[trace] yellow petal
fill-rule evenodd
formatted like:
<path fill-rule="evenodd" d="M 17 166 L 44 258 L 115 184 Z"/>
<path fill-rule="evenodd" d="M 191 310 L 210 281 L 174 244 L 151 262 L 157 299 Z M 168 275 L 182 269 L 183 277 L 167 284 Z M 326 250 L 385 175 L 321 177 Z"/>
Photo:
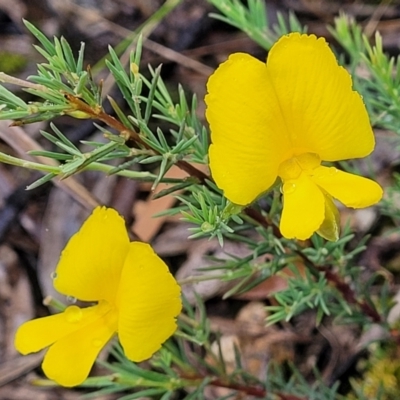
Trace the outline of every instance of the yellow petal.
<path fill-rule="evenodd" d="M 84 301 L 97 301 L 103 299 L 113 302 L 118 288 L 122 268 L 129 246 L 129 240 L 123 219 L 115 210 L 98 206 L 84 223 L 79 231 L 70 240 L 62 253 L 55 273 L 54 284 L 57 291 Z"/>
<path fill-rule="evenodd" d="M 367 156 L 374 149 L 374 138 L 367 113 L 361 97 L 358 93 L 352 90 L 352 81 L 348 72 L 338 65 L 334 55 L 323 38 L 318 39 L 313 35 L 301 35 L 297 33 L 292 33 L 281 38 L 272 48 L 268 56 L 267 67 L 275 88 L 293 147 L 307 150 L 303 152 L 317 153 L 322 160 L 331 161 Z M 275 141 L 280 140 L 280 132 L 276 132 Z"/>
<path fill-rule="evenodd" d="M 318 234 L 327 240 L 332 241 L 336 241 L 339 239 L 340 229 L 340 216 L 339 212 L 332 199 L 328 194 L 324 193 L 325 201 L 325 218 L 322 224 L 317 231 Z"/>
<path fill-rule="evenodd" d="M 295 238 L 304 240 L 310 237 L 313 233 L 319 229 L 324 219 L 325 211 L 325 202 L 324 195 L 317 185 L 313 183 L 311 179 L 306 174 L 302 173 L 298 179 L 285 182 L 282 189 L 283 193 L 283 208 L 280 225 L 280 229 L 283 236 L 287 238 Z"/>
<path fill-rule="evenodd" d="M 382 188 L 375 182 L 369 179 L 359 176 L 341 171 L 333 167 L 327 167 L 321 166 L 315 169 L 312 179 L 318 186 L 322 187 L 325 191 L 348 207 L 359 208 L 367 207 L 379 202 L 383 194 Z"/>
<path fill-rule="evenodd" d="M 18 351 L 24 355 L 30 353 L 39 351 L 51 345 L 58 340 L 76 331 L 81 329 L 97 320 L 107 312 L 107 308 L 99 305 L 82 309 L 76 306 L 69 306 L 64 312 L 50 316 L 36 319 L 26 322 L 19 327 L 16 333 L 15 340 L 15 346 Z"/>
<path fill-rule="evenodd" d="M 63 386 L 71 387 L 81 384 L 87 378 L 94 363 L 99 353 L 116 331 L 117 326 L 116 321 L 117 316 L 115 311 L 107 314 L 88 325 L 64 337 L 53 344 L 46 353 L 42 366 L 43 371 L 48 378 Z"/>
<path fill-rule="evenodd" d="M 246 54 L 239 53 L 231 55 L 227 61 L 220 65 L 210 78 L 207 85 L 208 93 L 205 99 L 207 106 L 206 116 L 210 126 L 212 144 L 209 149 L 210 167 L 215 182 L 229 200 L 240 205 L 247 205 L 272 185 L 277 177 L 278 166 L 283 156 L 288 150 L 288 143 L 286 131 L 286 121 L 283 120 L 280 106 L 266 68 L 265 64 Z"/>
<path fill-rule="evenodd" d="M 123 268 L 119 293 L 119 313 L 118 330 L 119 338 L 128 359 L 138 362 L 150 358 L 173 333 L 176 329 L 176 317 L 181 312 L 180 288 L 165 264 L 154 252 L 148 243 L 132 242 Z"/>

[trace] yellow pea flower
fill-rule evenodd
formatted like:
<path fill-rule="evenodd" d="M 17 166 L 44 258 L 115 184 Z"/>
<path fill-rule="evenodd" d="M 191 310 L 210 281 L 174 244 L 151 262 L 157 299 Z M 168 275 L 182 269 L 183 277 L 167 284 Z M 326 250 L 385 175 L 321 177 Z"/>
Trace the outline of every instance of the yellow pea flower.
<path fill-rule="evenodd" d="M 85 222 L 78 233 L 71 238 L 61 255 L 60 260 L 54 275 L 54 287 L 61 293 L 88 302 L 98 302 L 93 307 L 81 308 L 72 304 L 62 313 L 29 321 L 20 326 L 15 336 L 15 346 L 20 353 L 27 354 L 49 347 L 43 361 L 42 368 L 47 377 L 64 386 L 73 386 L 81 384 L 88 376 L 92 366 L 100 351 L 116 332 L 128 359 L 137 362 L 150 358 L 176 330 L 176 316 L 181 312 L 180 288 L 165 264 L 154 252 L 148 244 L 129 241 L 123 218 L 114 210 L 99 206 Z"/>
<path fill-rule="evenodd" d="M 372 180 L 321 165 L 322 160 L 329 162 L 364 157 L 371 153 L 375 145 L 373 133 L 366 110 L 360 95 L 352 89 L 352 80 L 347 71 L 339 65 L 325 40 L 312 35 L 293 33 L 284 36 L 271 48 L 266 64 L 247 54 L 239 53 L 231 55 L 228 60 L 220 65 L 210 78 L 207 85 L 208 93 L 205 99 L 207 107 L 206 116 L 210 124 L 212 144 L 209 149 L 210 167 L 215 182 L 229 200 L 238 205 L 247 205 L 272 186 L 278 177 L 282 180 L 283 206 L 280 227 L 283 236 L 289 238 L 307 239 L 316 231 L 327 239 L 336 240 L 339 234 L 338 213 L 332 197 L 349 207 L 360 208 L 376 204 L 382 198 L 382 188 Z"/>

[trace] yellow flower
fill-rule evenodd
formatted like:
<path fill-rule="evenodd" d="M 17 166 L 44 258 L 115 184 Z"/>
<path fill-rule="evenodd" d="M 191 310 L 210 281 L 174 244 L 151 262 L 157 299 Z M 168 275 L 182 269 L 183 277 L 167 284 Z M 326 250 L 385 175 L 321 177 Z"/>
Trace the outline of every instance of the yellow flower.
<path fill-rule="evenodd" d="M 15 347 L 23 354 L 33 353 L 49 346 L 42 365 L 43 370 L 47 377 L 64 386 L 74 386 L 83 382 L 87 377 L 98 354 L 116 332 L 128 359 L 137 362 L 150 358 L 173 333 L 176 329 L 176 317 L 181 310 L 180 289 L 164 262 L 157 256 L 148 244 L 129 241 L 124 221 L 115 210 L 97 207 L 83 225 L 79 232 L 72 237 L 61 255 L 54 277 L 54 287 L 61 293 L 88 302 L 98 302 L 94 306 L 83 308 L 73 305 L 68 307 L 62 313 L 26 322 L 16 332 Z"/>
<path fill-rule="evenodd" d="M 382 188 L 371 180 L 321 165 L 322 160 L 329 162 L 364 157 L 371 153 L 374 147 L 374 138 L 366 110 L 360 95 L 352 89 L 352 80 L 346 70 L 338 65 L 334 55 L 323 38 L 293 33 L 281 38 L 271 49 L 266 64 L 244 53 L 232 54 L 215 72 L 208 81 L 206 101 L 207 107 L 206 116 L 210 125 L 212 143 L 209 150 L 210 166 L 214 180 L 231 202 L 245 207 L 272 186 L 278 177 L 282 180 L 283 206 L 280 227 L 283 236 L 290 238 L 307 239 L 316 231 L 330 240 L 338 239 L 338 212 L 332 198 L 336 199 L 347 206 L 357 208 L 367 207 L 379 201 L 382 196 Z"/>

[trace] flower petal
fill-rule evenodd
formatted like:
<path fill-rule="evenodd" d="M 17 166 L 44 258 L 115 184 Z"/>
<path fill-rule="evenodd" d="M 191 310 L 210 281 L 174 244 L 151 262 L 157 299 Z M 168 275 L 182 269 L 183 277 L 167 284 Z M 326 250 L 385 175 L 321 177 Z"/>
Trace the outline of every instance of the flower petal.
<path fill-rule="evenodd" d="M 207 106 L 206 116 L 210 126 L 212 144 L 209 149 L 210 167 L 214 180 L 231 202 L 241 205 L 247 205 L 272 185 L 277 177 L 278 166 L 284 154 L 289 150 L 286 130 L 286 126 L 265 64 L 246 54 L 239 53 L 231 55 L 227 61 L 220 65 L 210 78 L 207 85 L 208 93 L 205 99 Z"/>
<path fill-rule="evenodd" d="M 53 344 L 46 353 L 42 366 L 43 371 L 48 378 L 63 386 L 71 387 L 81 384 L 87 378 L 94 363 L 99 353 L 112 336 L 116 331 L 117 325 L 116 320 L 117 316 L 115 311 L 109 313 L 76 331 L 64 337 Z"/>
<path fill-rule="evenodd" d="M 358 93 L 352 90 L 352 81 L 348 72 L 337 64 L 336 58 L 323 38 L 318 39 L 313 35 L 301 35 L 297 33 L 292 33 L 281 38 L 272 48 L 268 56 L 267 68 L 273 82 L 288 129 L 292 145 L 296 148 L 305 149 L 309 152 L 318 154 L 322 160 L 329 161 L 363 157 L 369 154 L 374 149 L 374 138 L 367 113 L 361 97 Z M 275 141 L 281 139 L 276 135 Z"/>
<path fill-rule="evenodd" d="M 118 288 L 122 267 L 129 248 L 129 240 L 123 219 L 115 210 L 98 206 L 84 223 L 79 231 L 69 241 L 61 255 L 54 279 L 54 286 L 57 291 L 84 301 L 97 301 L 102 299 L 113 302 Z"/>
<path fill-rule="evenodd" d="M 368 207 L 380 201 L 383 194 L 382 188 L 375 182 L 367 178 L 344 172 L 332 167 L 327 167 L 321 166 L 315 169 L 312 179 L 317 185 L 321 187 L 333 197 L 337 199 L 345 205 L 349 207 L 358 208 Z"/>
<path fill-rule="evenodd" d="M 82 309 L 76 306 L 67 307 L 64 312 L 50 316 L 36 319 L 26 322 L 19 327 L 16 333 L 15 340 L 15 346 L 18 351 L 24 355 L 30 353 L 39 351 L 51 345 L 62 338 L 69 335 L 74 332 L 81 329 L 97 320 L 108 311 L 105 308 L 98 305 Z"/>
<path fill-rule="evenodd" d="M 138 242 L 132 242 L 122 272 L 119 293 L 119 323 L 118 330 L 119 338 L 128 359 L 138 362 L 150 358 L 173 333 L 176 329 L 176 317 L 180 312 L 182 307 L 180 297 L 180 287 L 170 273 L 165 263 L 155 254 L 150 245 Z"/>
<path fill-rule="evenodd" d="M 317 231 L 318 234 L 327 240 L 332 241 L 336 241 L 339 239 L 340 229 L 340 216 L 339 212 L 332 199 L 331 196 L 324 192 L 325 202 L 325 217 L 323 222 Z"/>
<path fill-rule="evenodd" d="M 306 174 L 302 173 L 298 179 L 290 181 L 284 183 L 283 188 L 283 208 L 280 225 L 280 229 L 283 236 L 287 238 L 295 238 L 304 240 L 310 237 L 313 233 L 319 229 L 324 219 L 325 213 L 325 202 L 324 195 L 317 185 L 313 183 L 311 179 Z"/>

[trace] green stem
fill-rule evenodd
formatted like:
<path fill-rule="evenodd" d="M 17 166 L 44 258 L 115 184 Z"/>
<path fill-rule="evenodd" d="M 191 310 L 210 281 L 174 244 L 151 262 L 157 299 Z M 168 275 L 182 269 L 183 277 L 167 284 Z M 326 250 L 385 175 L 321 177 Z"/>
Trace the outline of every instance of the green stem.
<path fill-rule="evenodd" d="M 53 165 L 47 165 L 26 160 L 17 158 L 0 152 L 0 162 L 7 164 L 14 165 L 20 167 L 29 169 L 36 170 L 48 173 L 53 173 L 57 175 L 61 172 L 59 166 Z"/>
<path fill-rule="evenodd" d="M 188 284 L 197 283 L 205 281 L 222 279 L 225 276 L 222 274 L 220 275 L 207 275 L 191 276 L 182 279 L 178 281 L 179 285 L 184 285 Z"/>
<path fill-rule="evenodd" d="M 144 181 L 153 182 L 158 176 L 146 171 L 121 170 L 116 172 L 115 171 L 115 175 L 126 177 L 132 179 L 138 179 Z M 84 170 L 99 171 L 107 174 L 114 170 L 115 170 L 115 166 L 105 164 L 96 162 L 87 166 Z M 167 178 L 163 177 L 160 182 L 165 183 L 181 183 L 183 179 L 173 178 Z"/>
<path fill-rule="evenodd" d="M 26 160 L 11 156 L 0 152 L 0 162 L 3 163 L 28 169 L 40 171 L 46 173 L 52 173 L 56 175 L 60 175 L 63 173 L 61 167 L 57 165 L 49 165 Z M 158 177 L 150 172 L 142 171 L 122 170 L 116 172 L 115 175 L 126 177 L 132 179 L 138 179 L 144 181 L 152 182 Z M 99 171 L 108 174 L 116 167 L 109 165 L 95 162 L 82 169 L 84 170 Z M 163 178 L 160 182 L 167 183 L 179 183 L 183 180 L 172 178 Z"/>

